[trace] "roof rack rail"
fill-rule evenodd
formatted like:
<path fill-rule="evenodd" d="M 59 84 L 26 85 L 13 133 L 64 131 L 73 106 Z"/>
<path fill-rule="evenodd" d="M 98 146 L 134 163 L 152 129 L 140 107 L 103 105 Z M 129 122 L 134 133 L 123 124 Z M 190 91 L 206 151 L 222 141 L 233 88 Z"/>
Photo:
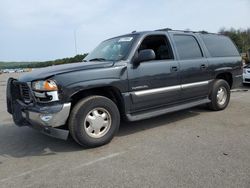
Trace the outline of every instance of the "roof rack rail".
<path fill-rule="evenodd" d="M 174 31 L 178 31 L 188 33 L 196 33 L 196 31 L 186 30 L 172 30 Z"/>
<path fill-rule="evenodd" d="M 198 33 L 207 34 L 208 34 L 210 33 L 204 30 L 200 31 L 198 31 Z"/>
<path fill-rule="evenodd" d="M 162 29 L 158 29 L 154 31 L 169 31 L 173 29 L 169 28 L 164 28 Z"/>
<path fill-rule="evenodd" d="M 200 31 L 185 30 L 174 30 L 170 28 L 165 28 L 161 29 L 158 29 L 154 31 L 178 31 L 176 32 L 180 31 L 178 32 L 192 33 L 197 33 L 208 34 L 210 33 L 204 30 Z"/>

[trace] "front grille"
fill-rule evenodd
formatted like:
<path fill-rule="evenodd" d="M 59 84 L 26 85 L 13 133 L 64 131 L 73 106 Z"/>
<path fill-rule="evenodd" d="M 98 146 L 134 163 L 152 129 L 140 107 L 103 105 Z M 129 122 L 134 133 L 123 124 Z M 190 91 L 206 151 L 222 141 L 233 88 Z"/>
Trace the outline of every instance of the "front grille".
<path fill-rule="evenodd" d="M 19 86 L 20 88 L 21 100 L 23 100 L 23 102 L 28 103 L 32 102 L 31 101 L 30 90 L 27 84 L 25 83 L 20 83 Z"/>
<path fill-rule="evenodd" d="M 247 79 L 245 79 L 246 82 L 250 82 L 250 79 L 245 78 Z"/>

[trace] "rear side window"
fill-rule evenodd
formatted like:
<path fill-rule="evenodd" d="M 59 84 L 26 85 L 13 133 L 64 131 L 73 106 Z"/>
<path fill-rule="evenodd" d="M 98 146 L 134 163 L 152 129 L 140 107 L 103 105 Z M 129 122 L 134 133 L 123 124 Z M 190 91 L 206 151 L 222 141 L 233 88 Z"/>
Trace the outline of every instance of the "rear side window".
<path fill-rule="evenodd" d="M 174 35 L 174 39 L 177 49 L 179 56 L 181 60 L 189 59 L 193 59 L 202 58 L 203 56 L 202 52 L 201 51 L 200 47 L 197 41 L 193 36 L 187 35 Z"/>
<path fill-rule="evenodd" d="M 202 34 L 201 36 L 209 52 L 212 57 L 222 57 L 239 56 L 239 53 L 237 49 L 231 40 L 227 37 L 222 35 L 208 34 Z"/>

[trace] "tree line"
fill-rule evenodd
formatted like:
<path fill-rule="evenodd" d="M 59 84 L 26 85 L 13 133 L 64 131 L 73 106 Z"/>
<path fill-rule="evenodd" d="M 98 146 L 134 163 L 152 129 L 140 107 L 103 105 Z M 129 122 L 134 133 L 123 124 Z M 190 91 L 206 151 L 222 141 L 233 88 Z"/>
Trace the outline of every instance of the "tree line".
<path fill-rule="evenodd" d="M 0 62 L 0 69 L 8 69 L 25 68 L 38 68 L 50 66 L 64 64 L 79 62 L 82 62 L 83 60 L 87 55 L 88 54 L 80 54 L 73 57 L 70 57 L 59 59 L 49 61 L 37 62 Z"/>
<path fill-rule="evenodd" d="M 246 29 L 236 29 L 232 28 L 228 29 L 223 28 L 221 29 L 220 29 L 219 33 L 227 36 L 231 38 L 238 48 L 241 54 L 242 53 L 246 53 L 249 49 L 250 51 L 250 28 Z"/>

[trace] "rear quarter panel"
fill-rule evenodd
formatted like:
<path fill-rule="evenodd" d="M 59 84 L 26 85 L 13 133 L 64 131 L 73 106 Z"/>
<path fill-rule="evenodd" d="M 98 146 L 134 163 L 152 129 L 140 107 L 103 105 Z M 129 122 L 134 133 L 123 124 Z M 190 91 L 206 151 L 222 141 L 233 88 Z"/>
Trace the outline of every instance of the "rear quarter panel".
<path fill-rule="evenodd" d="M 238 57 L 224 57 L 208 58 L 209 64 L 209 71 L 210 71 L 212 76 L 215 77 L 219 74 L 224 72 L 228 72 L 232 73 L 233 76 L 242 75 L 242 60 L 240 56 Z"/>

